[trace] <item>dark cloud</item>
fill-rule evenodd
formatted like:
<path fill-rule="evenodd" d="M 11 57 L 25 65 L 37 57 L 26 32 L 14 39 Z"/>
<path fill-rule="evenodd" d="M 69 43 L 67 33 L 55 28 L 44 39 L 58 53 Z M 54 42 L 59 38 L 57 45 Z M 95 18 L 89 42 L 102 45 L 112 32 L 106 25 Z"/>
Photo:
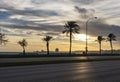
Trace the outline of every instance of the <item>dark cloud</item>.
<path fill-rule="evenodd" d="M 17 10 L 11 11 L 15 14 L 24 15 L 37 16 L 59 16 L 59 13 L 56 12 L 51 10 L 30 10 L 26 9 L 24 10 Z"/>
<path fill-rule="evenodd" d="M 19 19 L 17 19 L 13 18 L 15 19 L 10 19 L 7 21 L 16 25 L 23 25 L 21 26 L 29 24 L 33 24 L 35 22 L 25 20 Z"/>
<path fill-rule="evenodd" d="M 81 5 L 87 5 L 95 3 L 97 4 L 98 2 L 107 1 L 105 0 L 71 0 L 73 3 Z"/>
<path fill-rule="evenodd" d="M 12 24 L 6 25 L 8 24 L 0 24 L 1 27 L 12 29 L 20 29 L 33 30 L 40 31 L 44 31 L 49 32 L 47 31 L 56 32 L 62 32 L 63 28 L 63 26 L 59 25 L 46 25 L 42 24 L 38 26 L 32 26 L 24 25 Z M 30 33 L 29 32 L 29 34 L 30 34 Z"/>
<path fill-rule="evenodd" d="M 114 25 L 110 25 L 104 22 L 104 19 L 103 21 L 101 20 L 97 20 L 95 21 L 90 21 L 88 24 L 88 35 L 96 37 L 99 35 L 106 36 L 110 33 L 114 33 L 117 37 L 119 41 L 120 39 L 120 26 Z M 82 32 L 85 33 L 86 29 L 85 25 L 82 25 L 81 28 Z"/>
<path fill-rule="evenodd" d="M 81 15 L 79 16 L 83 19 L 86 19 L 94 16 L 95 10 L 93 9 L 79 8 L 81 7 L 75 6 L 75 10 Z"/>
<path fill-rule="evenodd" d="M 58 41 L 58 38 L 63 38 L 61 37 L 60 37 L 60 33 L 63 33 L 61 32 L 49 31 L 45 32 L 41 32 L 35 35 L 39 36 L 43 36 L 42 37 L 49 35 L 49 36 L 53 36 L 55 40 L 56 38 Z"/>
<path fill-rule="evenodd" d="M 12 7 L 11 8 L 5 7 L 0 7 L 0 9 L 4 9 L 8 11 L 7 12 L 8 14 L 19 15 L 32 16 L 44 16 L 42 17 L 49 16 L 59 16 L 61 15 L 57 12 L 52 10 L 41 10 L 43 9 L 39 10 L 41 9 L 37 10 L 34 10 L 27 8 L 23 10 L 19 10 Z"/>
<path fill-rule="evenodd" d="M 58 36 L 60 34 L 60 32 L 54 32 L 52 31 L 52 32 L 47 32 L 46 35 L 54 35 L 54 36 Z M 62 33 L 62 32 L 61 32 Z"/>
<path fill-rule="evenodd" d="M 65 0 L 31 0 L 32 3 L 37 4 L 43 4 L 48 3 L 52 4 L 54 2 L 60 2 Z"/>
<path fill-rule="evenodd" d="M 73 2 L 83 4 L 90 4 L 94 2 L 96 0 L 72 0 Z"/>
<path fill-rule="evenodd" d="M 0 20 L 4 20 L 9 18 L 8 17 L 12 15 L 12 14 L 6 11 L 0 11 Z"/>
<path fill-rule="evenodd" d="M 59 37 L 59 34 L 61 34 L 63 29 L 62 26 L 47 26 L 47 25 L 43 27 L 43 26 L 36 27 L 26 26 L 11 25 L 6 26 L 8 25 L 2 25 L 3 28 L 11 29 L 13 31 L 3 30 L 2 31 L 9 36 L 17 36 L 26 37 L 30 37 L 31 35 L 44 36 L 49 35 L 55 37 Z"/>

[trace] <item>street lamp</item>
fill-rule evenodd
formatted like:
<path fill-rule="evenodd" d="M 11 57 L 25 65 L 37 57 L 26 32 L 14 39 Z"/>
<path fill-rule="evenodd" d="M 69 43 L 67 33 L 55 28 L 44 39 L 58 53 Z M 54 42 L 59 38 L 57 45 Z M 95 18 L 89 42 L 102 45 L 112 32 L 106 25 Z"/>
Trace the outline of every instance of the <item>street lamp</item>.
<path fill-rule="evenodd" d="M 97 19 L 97 17 L 93 17 L 91 18 L 89 18 L 86 22 L 86 48 L 85 46 L 86 51 L 86 55 L 87 55 L 88 49 L 88 43 L 87 39 L 88 31 L 88 25 L 89 21 L 93 19 L 94 18 L 95 19 Z"/>

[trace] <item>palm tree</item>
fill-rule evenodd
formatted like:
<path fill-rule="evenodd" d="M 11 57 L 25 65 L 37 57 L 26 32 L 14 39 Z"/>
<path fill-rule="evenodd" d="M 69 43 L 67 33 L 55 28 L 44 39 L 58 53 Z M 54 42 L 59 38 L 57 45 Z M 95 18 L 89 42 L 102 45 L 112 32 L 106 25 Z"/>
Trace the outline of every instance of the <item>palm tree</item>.
<path fill-rule="evenodd" d="M 6 39 L 6 35 L 2 33 L 1 32 L 1 28 L 0 31 L 0 44 L 5 44 L 9 41 Z"/>
<path fill-rule="evenodd" d="M 101 42 L 106 39 L 101 36 L 99 36 L 98 35 L 97 40 L 99 44 L 99 50 L 101 56 Z"/>
<path fill-rule="evenodd" d="M 69 21 L 64 25 L 65 29 L 63 32 L 64 33 L 66 33 L 68 37 L 68 33 L 70 37 L 70 42 L 69 55 L 71 55 L 72 42 L 72 34 L 75 33 L 79 33 L 79 29 L 80 30 L 78 23 L 77 25 L 75 21 Z"/>
<path fill-rule="evenodd" d="M 111 50 L 111 54 L 113 54 L 113 48 L 112 41 L 115 40 L 116 40 L 116 36 L 112 33 L 111 32 L 108 36 L 107 40 L 110 42 Z"/>
<path fill-rule="evenodd" d="M 23 55 L 25 55 L 25 46 L 26 48 L 28 44 L 26 40 L 27 39 L 23 39 L 23 40 L 18 42 L 18 43 L 23 49 Z"/>
<path fill-rule="evenodd" d="M 47 42 L 46 43 L 47 51 L 47 55 L 49 55 L 49 41 L 53 38 L 50 36 L 45 36 L 47 37 L 43 38 L 43 41 Z"/>

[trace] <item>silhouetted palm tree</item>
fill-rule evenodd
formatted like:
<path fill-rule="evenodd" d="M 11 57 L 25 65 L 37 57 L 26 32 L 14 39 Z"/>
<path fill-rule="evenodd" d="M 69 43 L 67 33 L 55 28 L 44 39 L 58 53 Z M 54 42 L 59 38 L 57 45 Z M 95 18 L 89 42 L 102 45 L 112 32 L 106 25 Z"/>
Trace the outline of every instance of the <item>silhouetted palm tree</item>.
<path fill-rule="evenodd" d="M 50 36 L 45 36 L 47 37 L 43 38 L 43 41 L 46 41 L 47 53 L 48 56 L 49 54 L 49 41 L 53 38 Z"/>
<path fill-rule="evenodd" d="M 79 33 L 80 29 L 78 23 L 77 25 L 75 21 L 69 21 L 65 24 L 64 28 L 65 26 L 65 31 L 64 29 L 63 33 L 66 33 L 68 37 L 68 33 L 70 36 L 70 42 L 69 55 L 71 55 L 72 42 L 72 34 L 75 33 Z"/>
<path fill-rule="evenodd" d="M 26 48 L 28 44 L 26 40 L 27 39 L 23 39 L 23 40 L 18 42 L 18 43 L 23 49 L 23 55 L 25 55 L 25 46 Z"/>
<path fill-rule="evenodd" d="M 101 55 L 101 42 L 106 39 L 101 36 L 99 36 L 98 35 L 97 40 L 99 44 L 99 51 Z"/>
<path fill-rule="evenodd" d="M 0 44 L 6 44 L 8 41 L 6 38 L 5 34 L 1 33 L 1 28 L 0 30 Z"/>
<path fill-rule="evenodd" d="M 116 36 L 112 33 L 111 32 L 108 36 L 107 40 L 110 42 L 111 50 L 111 54 L 113 54 L 113 48 L 112 41 L 115 40 L 116 40 Z"/>

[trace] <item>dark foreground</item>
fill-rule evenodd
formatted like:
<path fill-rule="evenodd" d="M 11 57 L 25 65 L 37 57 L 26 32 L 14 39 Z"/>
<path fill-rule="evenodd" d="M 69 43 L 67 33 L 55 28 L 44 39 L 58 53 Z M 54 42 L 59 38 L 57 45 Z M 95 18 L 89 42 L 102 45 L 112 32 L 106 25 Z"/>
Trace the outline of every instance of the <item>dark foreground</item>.
<path fill-rule="evenodd" d="M 120 56 L 79 56 L 77 57 L 45 57 L 37 58 L 39 57 L 33 58 L 35 57 L 31 58 L 0 58 L 0 67 L 16 66 L 20 66 L 33 65 L 42 65 L 45 64 L 43 65 L 48 64 L 53 64 L 68 63 L 76 63 L 85 62 L 89 62 L 104 61 L 113 61 L 114 60 L 115 61 L 120 60 Z"/>
<path fill-rule="evenodd" d="M 120 62 L 119 60 L 117 61 L 108 61 L 90 62 L 72 63 L 66 64 L 58 64 L 40 65 L 26 66 L 8 67 L 4 67 L 0 68 L 0 82 L 119 82 L 120 80 Z"/>

